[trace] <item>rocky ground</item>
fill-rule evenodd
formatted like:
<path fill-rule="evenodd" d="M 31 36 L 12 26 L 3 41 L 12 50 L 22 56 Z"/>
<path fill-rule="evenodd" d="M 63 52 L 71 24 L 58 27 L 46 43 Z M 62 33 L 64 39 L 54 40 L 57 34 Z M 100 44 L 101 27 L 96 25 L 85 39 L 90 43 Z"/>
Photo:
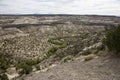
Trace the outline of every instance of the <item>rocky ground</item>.
<path fill-rule="evenodd" d="M 107 55 L 111 55 L 109 53 L 107 54 L 102 54 L 102 56 L 95 56 L 94 59 L 93 59 L 89 61 L 84 61 L 85 58 L 82 56 L 74 59 L 76 60 L 72 61 L 61 64 L 56 65 L 46 70 L 45 70 L 34 72 L 25 77 L 22 77 L 22 79 L 17 79 L 20 80 L 119 80 L 120 78 L 120 68 L 119 70 L 120 66 L 120 58 L 115 57 L 112 55 L 111 57 Z"/>

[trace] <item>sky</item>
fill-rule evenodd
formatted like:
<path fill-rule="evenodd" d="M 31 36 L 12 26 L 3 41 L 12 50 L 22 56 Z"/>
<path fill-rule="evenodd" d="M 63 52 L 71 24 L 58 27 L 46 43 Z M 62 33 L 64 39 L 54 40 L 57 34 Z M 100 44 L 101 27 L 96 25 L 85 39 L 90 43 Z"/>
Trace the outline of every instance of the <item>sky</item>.
<path fill-rule="evenodd" d="M 120 16 L 120 0 L 0 0 L 0 14 L 76 14 L 83 15 L 81 14 L 85 15 L 85 14 L 89 15 L 93 14 L 91 15 L 113 15 Z"/>

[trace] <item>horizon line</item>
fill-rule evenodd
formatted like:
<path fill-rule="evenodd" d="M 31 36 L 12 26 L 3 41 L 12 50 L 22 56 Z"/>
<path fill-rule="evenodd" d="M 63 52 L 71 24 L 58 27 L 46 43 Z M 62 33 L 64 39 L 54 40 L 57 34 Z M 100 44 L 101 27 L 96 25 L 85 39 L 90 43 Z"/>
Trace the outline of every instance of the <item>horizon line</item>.
<path fill-rule="evenodd" d="M 7 16 L 11 15 L 12 16 L 16 15 L 14 16 L 28 16 L 26 15 L 30 16 L 28 15 L 35 16 L 111 16 L 112 18 L 112 16 L 116 17 L 120 17 L 120 15 L 109 15 L 97 14 L 36 14 L 38 13 L 34 14 L 31 14 L 27 13 L 29 14 L 24 13 L 26 14 L 18 13 L 20 14 L 17 13 L 13 14 L 0 14 L 1 17 L 2 15 L 5 16 L 6 15 Z"/>

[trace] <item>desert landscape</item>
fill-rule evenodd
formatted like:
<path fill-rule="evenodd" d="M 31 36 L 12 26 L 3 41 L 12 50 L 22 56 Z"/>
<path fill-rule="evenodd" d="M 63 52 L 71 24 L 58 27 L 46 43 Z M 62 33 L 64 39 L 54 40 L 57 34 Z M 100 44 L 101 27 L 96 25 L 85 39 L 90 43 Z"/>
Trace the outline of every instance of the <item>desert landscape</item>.
<path fill-rule="evenodd" d="M 0 56 L 4 56 L 4 58 L 8 61 L 9 65 L 5 72 L 9 78 L 11 80 L 119 80 L 120 78 L 120 71 L 119 69 L 120 65 L 118 65 L 120 62 L 119 58 L 116 58 L 116 56 L 111 57 L 112 54 L 108 55 L 109 53 L 105 50 L 104 49 L 103 39 L 105 38 L 105 33 L 107 29 L 111 29 L 118 25 L 120 22 L 120 17 L 114 16 L 108 16 L 86 15 L 0 15 Z M 20 72 L 23 64 L 32 67 L 32 71 L 30 73 L 25 71 Z M 4 72 L 0 67 L 0 73 Z"/>

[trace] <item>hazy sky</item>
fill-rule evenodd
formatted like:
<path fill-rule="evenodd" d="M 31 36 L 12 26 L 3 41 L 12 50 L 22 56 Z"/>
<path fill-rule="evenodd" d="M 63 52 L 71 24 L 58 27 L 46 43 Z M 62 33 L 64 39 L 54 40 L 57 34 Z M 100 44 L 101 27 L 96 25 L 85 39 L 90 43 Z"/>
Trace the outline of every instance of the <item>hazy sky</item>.
<path fill-rule="evenodd" d="M 0 14 L 92 14 L 109 15 L 115 15 L 120 16 L 120 0 L 0 0 Z"/>

